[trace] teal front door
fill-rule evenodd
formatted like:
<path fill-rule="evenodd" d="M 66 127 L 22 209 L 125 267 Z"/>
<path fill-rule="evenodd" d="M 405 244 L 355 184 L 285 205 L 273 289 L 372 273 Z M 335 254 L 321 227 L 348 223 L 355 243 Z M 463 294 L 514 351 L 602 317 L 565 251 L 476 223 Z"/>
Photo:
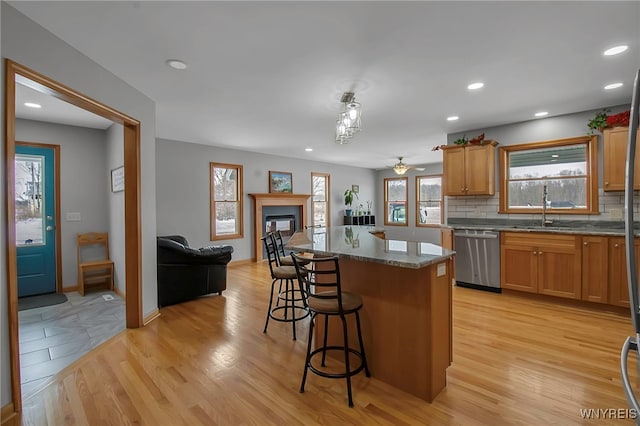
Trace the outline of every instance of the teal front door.
<path fill-rule="evenodd" d="M 15 154 L 15 212 L 18 288 L 18 297 L 35 295 L 56 292 L 56 268 L 55 235 L 55 175 L 54 171 L 55 153 L 53 148 L 20 145 L 16 145 Z"/>

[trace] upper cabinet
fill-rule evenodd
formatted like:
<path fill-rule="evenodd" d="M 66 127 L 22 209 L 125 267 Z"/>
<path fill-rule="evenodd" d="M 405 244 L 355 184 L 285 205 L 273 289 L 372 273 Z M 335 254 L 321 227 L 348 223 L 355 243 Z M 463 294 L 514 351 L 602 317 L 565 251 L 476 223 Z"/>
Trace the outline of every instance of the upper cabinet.
<path fill-rule="evenodd" d="M 495 195 L 495 153 L 497 142 L 489 141 L 482 145 L 452 145 L 443 147 L 443 179 L 444 195 L 452 196 L 475 195 Z"/>
<path fill-rule="evenodd" d="M 625 168 L 628 132 L 628 127 L 616 127 L 603 130 L 603 187 L 604 191 L 624 191 Z M 640 150 L 636 150 L 635 160 L 634 189 L 640 189 Z M 640 132 L 637 137 L 640 141 Z"/>

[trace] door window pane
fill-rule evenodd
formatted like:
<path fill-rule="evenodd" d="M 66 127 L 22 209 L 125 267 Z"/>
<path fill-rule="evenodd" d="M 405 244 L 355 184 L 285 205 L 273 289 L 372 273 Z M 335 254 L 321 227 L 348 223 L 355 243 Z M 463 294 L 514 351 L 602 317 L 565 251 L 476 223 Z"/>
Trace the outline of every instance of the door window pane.
<path fill-rule="evenodd" d="M 44 201 L 44 157 L 31 155 L 16 155 L 15 166 L 15 198 L 16 242 L 18 246 L 23 245 L 44 244 L 44 214 L 45 210 Z"/>

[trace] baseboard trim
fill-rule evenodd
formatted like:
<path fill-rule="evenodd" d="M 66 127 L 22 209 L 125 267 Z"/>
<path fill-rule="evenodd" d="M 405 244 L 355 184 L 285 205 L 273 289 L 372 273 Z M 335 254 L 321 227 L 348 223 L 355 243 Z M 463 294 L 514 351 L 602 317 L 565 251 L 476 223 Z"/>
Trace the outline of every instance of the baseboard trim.
<path fill-rule="evenodd" d="M 12 402 L 0 408 L 0 420 L 3 425 L 14 418 L 18 413 L 15 411 L 14 407 L 13 402 Z"/>
<path fill-rule="evenodd" d="M 149 324 L 149 323 L 157 318 L 161 315 L 159 310 L 157 309 L 156 309 L 143 318 L 143 326 L 145 326 Z"/>
<path fill-rule="evenodd" d="M 78 286 L 76 285 L 77 286 L 63 287 L 62 292 L 65 293 L 73 292 L 78 291 Z"/>
<path fill-rule="evenodd" d="M 229 262 L 228 266 L 239 266 L 246 265 L 254 263 L 255 262 L 251 259 L 244 259 L 242 260 L 233 260 Z"/>
<path fill-rule="evenodd" d="M 118 287 L 114 286 L 114 290 L 113 291 L 124 300 L 125 300 L 125 296 L 124 292 L 121 291 Z"/>

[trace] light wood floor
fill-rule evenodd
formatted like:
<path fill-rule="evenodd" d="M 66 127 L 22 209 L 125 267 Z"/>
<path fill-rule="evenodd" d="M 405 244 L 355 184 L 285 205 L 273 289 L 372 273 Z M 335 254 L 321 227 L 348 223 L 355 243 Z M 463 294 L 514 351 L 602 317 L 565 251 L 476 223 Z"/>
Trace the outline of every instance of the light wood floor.
<path fill-rule="evenodd" d="M 448 387 L 430 404 L 361 374 L 354 378 L 354 409 L 347 408 L 345 382 L 309 375 L 305 394 L 299 393 L 307 326 L 299 325 L 299 341 L 292 341 L 289 324 L 271 322 L 267 335 L 262 333 L 269 286 L 267 265 L 244 265 L 229 267 L 228 288 L 222 297 L 214 296 L 161 309 L 161 316 L 145 328 L 125 331 L 61 372 L 50 386 L 24 401 L 23 425 L 103 424 L 186 425 L 312 424 L 465 425 L 631 424 L 630 420 L 583 421 L 579 409 L 627 408 L 619 377 L 619 351 L 624 339 L 632 332 L 630 321 L 624 314 L 573 307 L 511 295 L 501 295 L 454 287 L 454 362 L 448 370 Z M 630 365 L 635 385 L 639 388 L 634 365 Z M 411 342 L 405 342 L 405 350 L 411 351 Z"/>

